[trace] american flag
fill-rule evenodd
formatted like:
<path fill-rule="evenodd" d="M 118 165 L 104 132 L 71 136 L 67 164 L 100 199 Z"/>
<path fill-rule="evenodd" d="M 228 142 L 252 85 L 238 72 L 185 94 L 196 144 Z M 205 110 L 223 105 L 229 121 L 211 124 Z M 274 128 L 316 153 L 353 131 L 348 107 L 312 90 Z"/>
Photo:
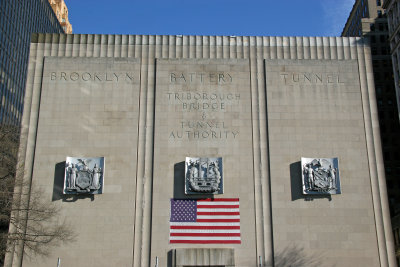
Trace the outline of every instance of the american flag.
<path fill-rule="evenodd" d="M 240 227 L 239 198 L 226 198 L 224 199 L 205 199 L 191 200 L 171 199 L 170 235 L 170 243 L 186 243 L 209 244 L 241 244 Z"/>

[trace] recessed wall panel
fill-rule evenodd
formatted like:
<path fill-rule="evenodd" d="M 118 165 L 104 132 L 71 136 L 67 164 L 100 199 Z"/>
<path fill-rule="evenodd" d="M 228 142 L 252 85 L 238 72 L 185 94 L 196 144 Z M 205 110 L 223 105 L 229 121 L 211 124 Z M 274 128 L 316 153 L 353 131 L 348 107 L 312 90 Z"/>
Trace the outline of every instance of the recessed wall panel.
<path fill-rule="evenodd" d="M 251 266 L 256 258 L 255 249 L 254 180 L 253 173 L 252 128 L 249 60 L 226 60 L 156 59 L 156 86 L 154 144 L 153 204 L 152 229 L 152 258 L 159 257 L 162 264 L 167 261 L 167 255 L 170 250 L 181 247 L 192 248 L 234 248 L 237 266 Z M 170 243 L 170 202 L 171 198 L 180 199 L 197 199 L 212 198 L 219 199 L 223 198 L 238 199 L 240 204 L 240 244 L 235 244 L 230 243 L 220 244 L 211 243 L 207 244 L 176 244 Z M 185 157 L 222 157 L 224 192 L 219 195 L 205 194 L 201 195 L 185 195 Z"/>
<path fill-rule="evenodd" d="M 379 266 L 376 238 L 368 159 L 366 147 L 365 131 L 358 66 L 355 60 L 331 61 L 317 60 L 266 60 L 266 78 L 268 127 L 273 231 L 275 261 L 278 267 L 285 259 L 285 255 L 297 255 L 296 258 L 302 258 L 306 264 L 333 265 L 348 266 L 352 265 Z M 302 186 L 302 170 L 301 157 L 316 158 L 338 158 L 342 194 L 332 195 L 303 195 Z"/>
<path fill-rule="evenodd" d="M 60 255 L 62 265 L 69 266 L 130 266 L 132 261 L 135 204 L 137 151 L 140 75 L 140 59 L 98 58 L 55 58 L 49 57 L 45 59 L 42 82 L 39 119 L 36 144 L 34 167 L 32 178 L 33 190 L 41 190 L 47 193 L 42 196 L 50 203 L 54 203 L 60 207 L 60 217 L 54 219 L 62 221 L 66 220 L 76 237 L 74 241 L 53 249 L 51 255 Z M 63 173 L 66 157 L 92 158 L 97 157 L 104 157 L 105 161 L 103 193 L 99 195 L 63 195 Z M 28 257 L 23 266 L 51 266 L 55 264 L 50 258 L 38 258 L 32 263 Z"/>

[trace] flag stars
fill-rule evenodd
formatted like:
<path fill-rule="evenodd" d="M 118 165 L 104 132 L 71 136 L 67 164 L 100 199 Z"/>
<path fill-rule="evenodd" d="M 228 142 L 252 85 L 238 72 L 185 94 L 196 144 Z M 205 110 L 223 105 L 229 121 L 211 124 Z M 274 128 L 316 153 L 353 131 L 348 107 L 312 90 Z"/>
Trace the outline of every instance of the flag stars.
<path fill-rule="evenodd" d="M 196 220 L 197 205 L 195 200 L 176 200 L 172 199 L 171 202 L 171 221 L 176 222 L 195 222 Z"/>

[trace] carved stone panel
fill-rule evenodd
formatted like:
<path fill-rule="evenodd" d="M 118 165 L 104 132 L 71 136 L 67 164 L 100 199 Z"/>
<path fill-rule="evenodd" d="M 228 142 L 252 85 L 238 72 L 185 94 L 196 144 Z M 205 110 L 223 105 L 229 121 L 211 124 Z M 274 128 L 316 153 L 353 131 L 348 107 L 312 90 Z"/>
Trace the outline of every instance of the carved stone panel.
<path fill-rule="evenodd" d="M 340 180 L 339 173 L 338 162 L 338 158 L 301 158 L 302 170 L 302 176 L 303 194 L 341 194 Z"/>
<path fill-rule="evenodd" d="M 91 158 L 73 157 L 67 157 L 66 162 L 64 180 L 64 185 L 63 194 L 102 194 L 103 189 L 104 185 L 104 157 Z"/>
<path fill-rule="evenodd" d="M 190 157 L 186 157 L 185 172 L 185 194 L 223 194 L 223 183 L 222 162 L 222 158 L 208 158 Z"/>

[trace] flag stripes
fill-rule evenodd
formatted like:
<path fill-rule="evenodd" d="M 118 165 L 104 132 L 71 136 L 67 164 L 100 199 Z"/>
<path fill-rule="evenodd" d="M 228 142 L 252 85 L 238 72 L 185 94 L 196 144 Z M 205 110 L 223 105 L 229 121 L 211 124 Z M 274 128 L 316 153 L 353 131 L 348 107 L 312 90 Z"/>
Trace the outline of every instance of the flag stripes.
<path fill-rule="evenodd" d="M 180 200 L 178 199 L 171 199 L 170 235 L 170 243 L 186 243 L 209 244 L 241 244 L 240 221 L 239 198 L 225 198 L 223 199 Z"/>

